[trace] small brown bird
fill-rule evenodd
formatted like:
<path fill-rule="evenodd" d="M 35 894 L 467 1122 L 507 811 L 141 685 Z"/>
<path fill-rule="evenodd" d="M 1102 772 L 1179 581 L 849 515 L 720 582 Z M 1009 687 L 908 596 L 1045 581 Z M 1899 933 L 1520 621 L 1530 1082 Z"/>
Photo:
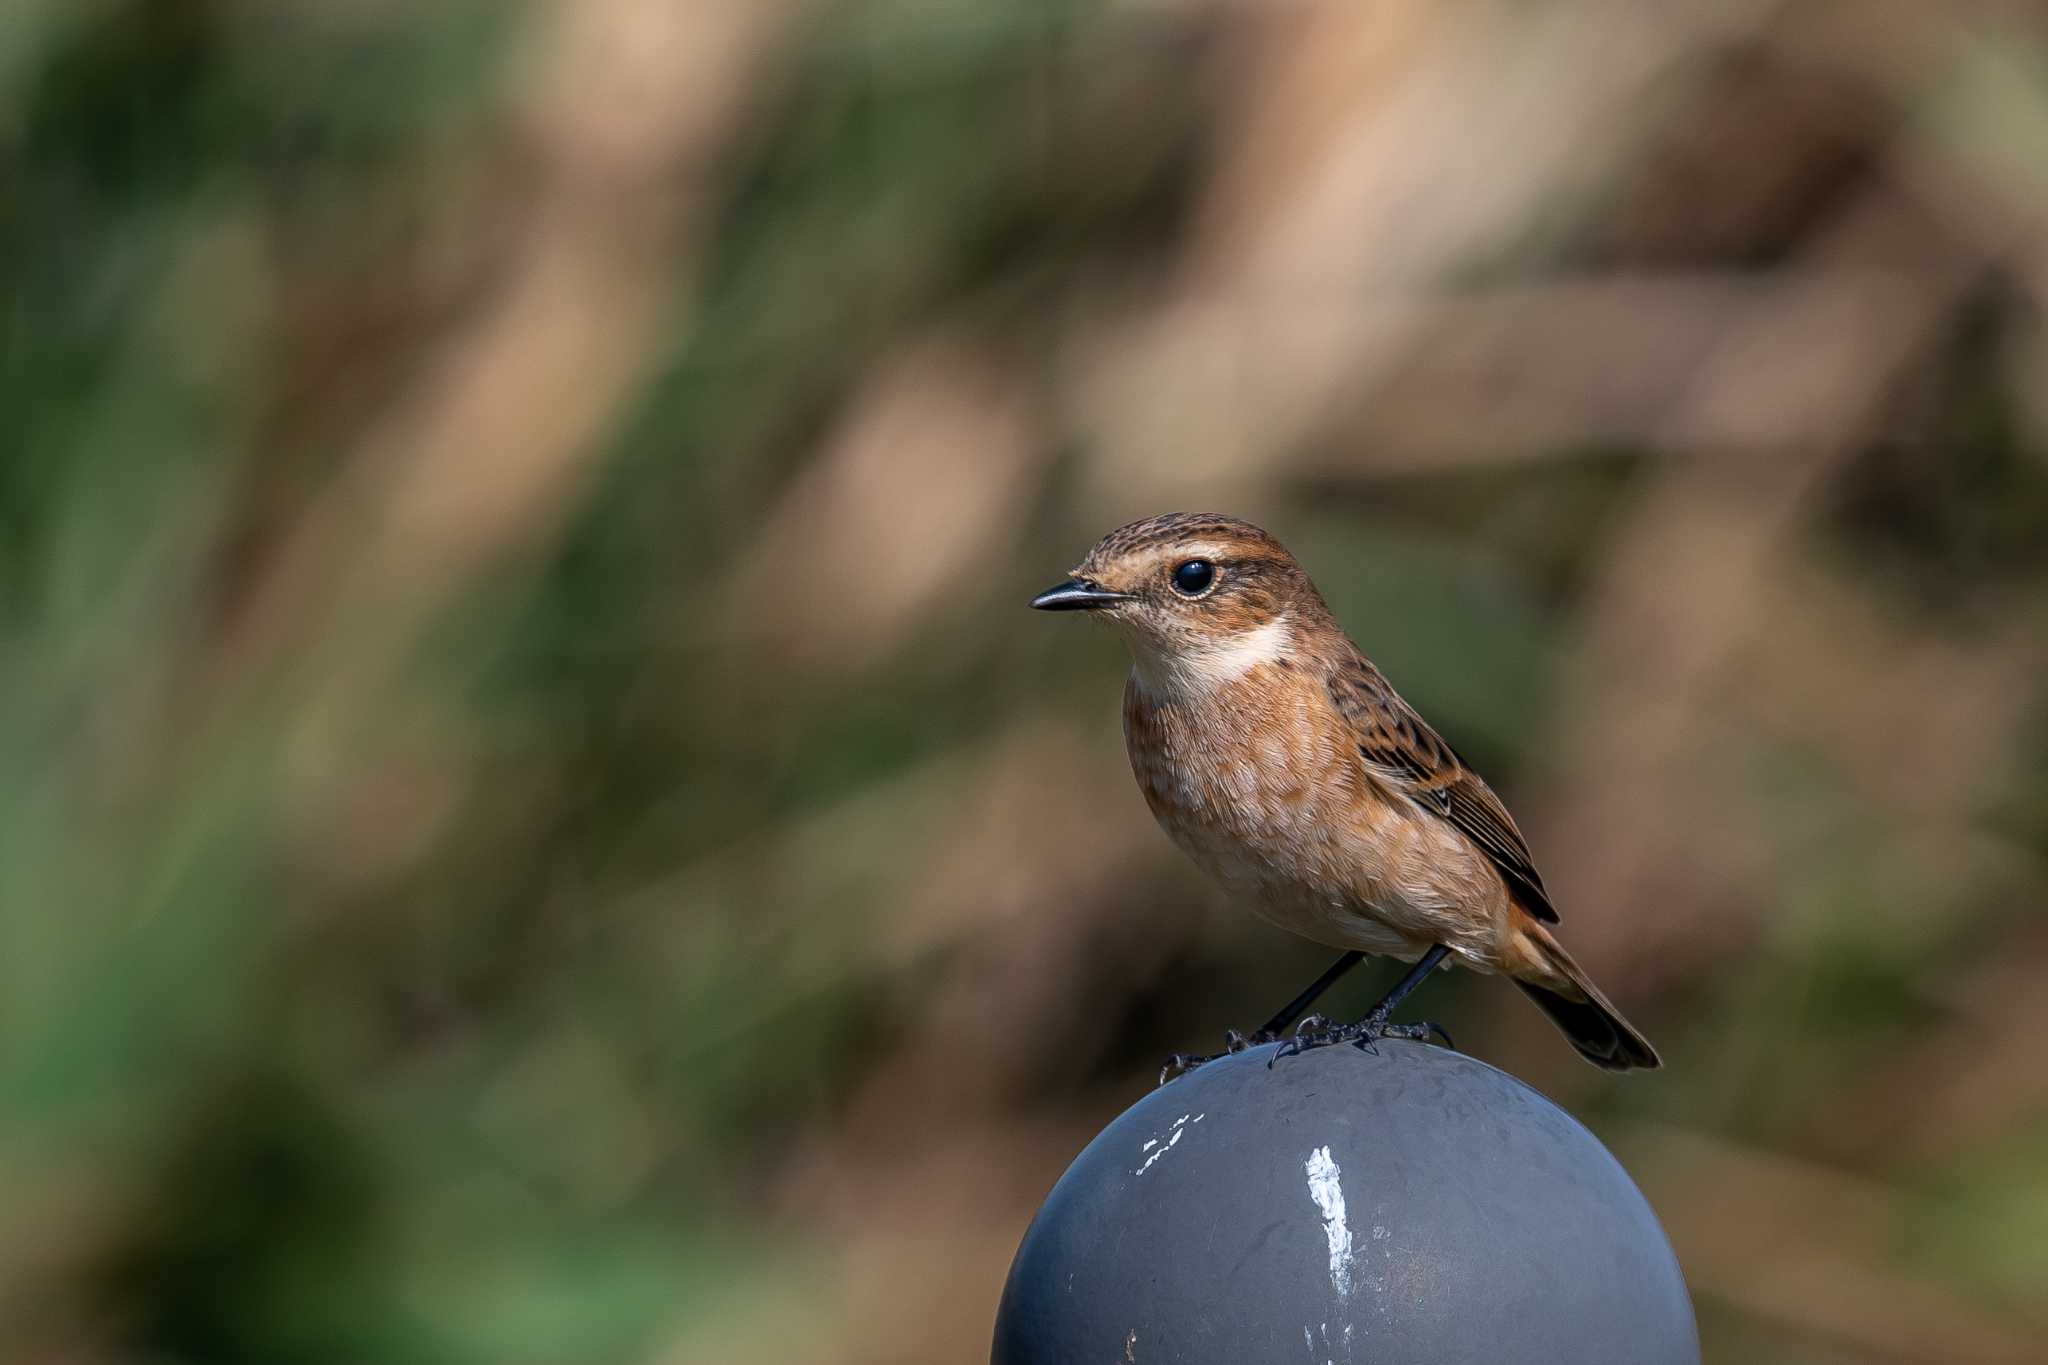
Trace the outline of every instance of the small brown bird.
<path fill-rule="evenodd" d="M 1444 959 L 1512 978 L 1593 1065 L 1616 1071 L 1659 1066 L 1654 1049 L 1613 1007 L 1551 933 L 1558 920 L 1523 838 L 1503 804 L 1345 635 L 1306 572 L 1274 538 L 1250 523 L 1222 515 L 1181 513 L 1131 523 L 1105 536 L 1066 580 L 1031 601 L 1035 609 L 1091 611 L 1117 628 L 1134 656 L 1123 708 L 1128 753 L 1146 801 L 1168 835 L 1204 870 L 1270 922 L 1346 952 L 1328 971 L 1249 1039 L 1229 1034 L 1230 1050 L 1273 1039 L 1300 1020 L 1291 1047 L 1442 1033 L 1433 1025 L 1389 1025 L 1390 1011 Z M 1361 1022 L 1334 1030 L 1304 1011 L 1366 954 L 1394 957 L 1417 965 Z M 1167 1071 L 1209 1060 L 1176 1056 Z"/>

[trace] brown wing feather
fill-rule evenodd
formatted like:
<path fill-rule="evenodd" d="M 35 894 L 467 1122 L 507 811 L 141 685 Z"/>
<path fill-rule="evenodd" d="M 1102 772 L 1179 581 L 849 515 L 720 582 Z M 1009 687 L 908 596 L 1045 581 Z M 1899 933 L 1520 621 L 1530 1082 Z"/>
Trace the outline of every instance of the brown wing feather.
<path fill-rule="evenodd" d="M 1333 700 L 1352 727 L 1362 757 L 1377 778 L 1424 809 L 1451 822 L 1490 858 L 1523 908 L 1540 921 L 1554 923 L 1558 920 L 1522 835 L 1497 796 L 1395 690 L 1370 662 L 1358 657 L 1335 674 L 1329 686 Z"/>

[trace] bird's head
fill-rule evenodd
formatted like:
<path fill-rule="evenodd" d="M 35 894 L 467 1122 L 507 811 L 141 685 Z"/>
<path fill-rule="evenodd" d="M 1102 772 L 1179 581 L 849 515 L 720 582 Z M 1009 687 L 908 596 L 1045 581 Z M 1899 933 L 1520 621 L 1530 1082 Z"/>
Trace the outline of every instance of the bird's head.
<path fill-rule="evenodd" d="M 1243 520 L 1215 514 L 1172 513 L 1129 524 L 1105 536 L 1073 571 L 1073 576 L 1036 597 L 1030 605 L 1041 610 L 1086 610 L 1117 628 L 1131 649 L 1140 681 L 1153 691 L 1184 692 L 1228 681 L 1258 666 L 1293 658 L 1310 633 L 1326 628 L 1329 618 L 1318 592 L 1293 557 L 1265 531 Z"/>

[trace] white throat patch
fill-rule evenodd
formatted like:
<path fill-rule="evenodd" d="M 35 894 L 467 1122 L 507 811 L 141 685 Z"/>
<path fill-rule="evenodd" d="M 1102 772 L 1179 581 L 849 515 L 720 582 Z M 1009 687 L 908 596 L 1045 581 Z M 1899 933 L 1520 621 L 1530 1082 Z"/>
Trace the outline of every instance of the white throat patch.
<path fill-rule="evenodd" d="M 1183 695 L 1205 691 L 1235 680 L 1259 665 L 1275 662 L 1286 655 L 1294 643 L 1290 617 L 1285 613 L 1269 622 L 1225 639 L 1170 653 L 1160 652 L 1141 640 L 1133 639 L 1134 674 L 1143 690 L 1154 695 Z"/>

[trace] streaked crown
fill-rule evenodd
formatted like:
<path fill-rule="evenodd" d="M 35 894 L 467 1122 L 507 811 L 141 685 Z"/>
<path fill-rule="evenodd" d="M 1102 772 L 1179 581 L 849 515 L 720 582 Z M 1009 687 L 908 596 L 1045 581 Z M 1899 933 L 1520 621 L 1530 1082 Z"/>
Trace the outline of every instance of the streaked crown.
<path fill-rule="evenodd" d="M 1106 535 L 1076 567 L 1072 580 L 1038 599 L 1035 605 L 1064 609 L 1084 607 L 1116 627 L 1131 646 L 1140 678 L 1169 691 L 1226 680 L 1262 663 L 1284 660 L 1334 625 L 1318 592 L 1291 554 L 1263 529 L 1238 518 L 1208 513 L 1172 513 L 1131 523 Z"/>
<path fill-rule="evenodd" d="M 1128 524 L 1109 533 L 1091 550 L 1074 572 L 1076 577 L 1128 596 L 1140 605 L 1211 623 L 1212 630 L 1257 626 L 1288 609 L 1304 593 L 1314 597 L 1315 590 L 1294 558 L 1270 534 L 1248 521 L 1215 513 L 1169 513 Z"/>

